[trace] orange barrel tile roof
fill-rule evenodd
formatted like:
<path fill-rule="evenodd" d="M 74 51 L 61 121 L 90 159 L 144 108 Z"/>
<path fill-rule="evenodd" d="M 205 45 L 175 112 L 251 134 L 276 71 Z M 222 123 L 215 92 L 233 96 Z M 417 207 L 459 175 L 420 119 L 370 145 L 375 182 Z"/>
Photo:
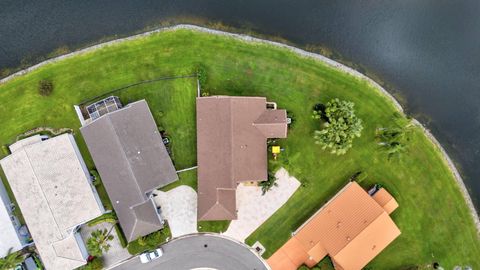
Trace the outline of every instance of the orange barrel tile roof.
<path fill-rule="evenodd" d="M 331 257 L 337 269 L 350 270 L 357 270 L 361 269 L 400 235 L 400 231 L 383 207 L 355 182 L 351 182 L 294 233 L 292 239 L 279 250 L 290 258 L 295 254 L 292 264 L 299 266 L 299 258 L 309 258 L 302 263 L 312 266 L 312 260 L 317 263 L 327 255 Z M 277 256 L 275 253 L 268 262 L 272 262 L 271 266 L 273 270 L 288 270 L 284 268 L 276 268 Z M 299 245 L 305 254 L 301 257 Z M 289 243 L 292 241 L 296 243 L 294 247 Z M 292 270 L 297 268 L 287 268 Z"/>
<path fill-rule="evenodd" d="M 389 214 L 393 212 L 399 206 L 398 204 L 391 194 L 383 188 L 381 188 L 372 196 L 373 198 L 379 205 L 383 207 L 385 211 Z"/>

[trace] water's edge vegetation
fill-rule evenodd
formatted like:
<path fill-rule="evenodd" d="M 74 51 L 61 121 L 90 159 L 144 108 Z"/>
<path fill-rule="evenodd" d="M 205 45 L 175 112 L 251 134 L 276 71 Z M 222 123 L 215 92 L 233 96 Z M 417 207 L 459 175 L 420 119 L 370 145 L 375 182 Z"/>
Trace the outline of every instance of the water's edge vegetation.
<path fill-rule="evenodd" d="M 322 80 L 312 75 L 315 82 L 318 86 L 316 86 L 304 81 L 311 77 L 309 74 L 304 74 L 296 78 L 291 78 L 289 77 L 291 74 L 286 73 L 281 70 L 278 70 L 279 75 L 272 74 L 271 67 L 262 66 L 263 63 L 259 63 L 258 65 L 250 58 L 243 60 L 239 61 L 233 57 L 238 55 L 233 56 L 230 54 L 226 56 L 225 64 L 234 64 L 243 65 L 247 67 L 245 76 L 256 76 L 251 74 L 248 72 L 255 71 L 269 73 L 264 80 L 258 79 L 259 84 L 255 85 L 255 84 L 248 85 L 252 87 L 252 92 L 248 92 L 250 89 L 244 89 L 242 90 L 240 86 L 248 86 L 247 82 L 240 79 L 243 82 L 241 83 L 232 82 L 231 79 L 235 79 L 235 76 L 238 76 L 238 74 L 234 73 L 241 69 L 225 67 L 226 71 L 221 72 L 215 70 L 211 76 L 215 76 L 226 75 L 231 76 L 231 78 L 219 78 L 216 81 L 212 80 L 208 85 L 209 89 L 212 93 L 217 94 L 235 94 L 242 95 L 254 94 L 258 95 L 265 94 L 260 90 L 256 87 L 263 87 L 272 91 L 267 93 L 270 95 L 276 95 L 272 97 L 272 98 L 279 103 L 279 106 L 290 104 L 291 107 L 295 109 L 292 110 L 297 114 L 298 123 L 295 123 L 295 125 L 300 126 L 301 124 L 306 125 L 311 125 L 308 120 L 304 120 L 298 119 L 300 115 L 304 116 L 306 114 L 308 115 L 310 108 L 306 108 L 306 104 L 299 104 L 299 102 L 305 101 L 305 96 L 301 96 L 297 93 L 289 93 L 292 95 L 289 97 L 282 96 L 278 93 L 272 94 L 275 89 L 271 89 L 268 87 L 282 85 L 282 82 L 278 82 L 271 83 L 271 80 L 281 78 L 283 74 L 283 76 L 293 80 L 298 80 L 300 84 L 304 86 L 317 87 L 311 94 L 310 93 L 307 100 L 310 102 L 315 102 L 319 100 L 310 100 L 311 98 L 318 99 L 323 101 L 328 98 L 330 98 L 334 95 L 336 90 L 343 90 L 343 86 L 356 87 L 361 86 L 361 89 L 357 90 L 360 92 L 356 92 L 356 89 L 346 89 L 347 91 L 351 91 L 355 93 L 347 93 L 352 96 L 350 97 L 357 100 L 357 101 L 362 100 L 366 104 L 374 106 L 378 106 L 383 107 L 377 111 L 376 108 L 370 108 L 362 113 L 363 117 L 366 117 L 366 112 L 377 112 L 385 111 L 390 113 L 395 110 L 386 107 L 393 106 L 397 112 L 401 112 L 405 116 L 402 108 L 395 98 L 391 95 L 382 87 L 374 81 L 362 74 L 346 66 L 335 61 L 325 57 L 318 54 L 311 53 L 291 46 L 276 42 L 255 38 L 248 36 L 240 34 L 234 34 L 206 28 L 192 25 L 178 25 L 176 26 L 163 28 L 130 37 L 116 40 L 97 45 L 74 52 L 61 56 L 51 59 L 16 73 L 10 76 L 0 80 L 0 91 L 10 91 L 12 95 L 6 94 L 0 93 L 0 98 L 14 97 L 21 94 L 21 92 L 26 91 L 24 86 L 22 87 L 16 78 L 24 78 L 26 84 L 35 85 L 31 81 L 36 78 L 25 78 L 23 75 L 34 73 L 38 75 L 37 71 L 41 71 L 47 75 L 51 74 L 49 71 L 45 71 L 42 67 L 48 68 L 52 67 L 54 63 L 60 62 L 66 59 L 71 59 L 75 56 L 82 55 L 86 55 L 91 52 L 102 50 L 102 52 L 107 52 L 108 55 L 112 52 L 106 50 L 111 46 L 114 51 L 113 44 L 123 43 L 130 40 L 131 41 L 137 40 L 142 41 L 142 37 L 152 36 L 155 34 L 164 32 L 168 34 L 167 32 L 171 32 L 179 30 L 185 30 L 212 34 L 215 36 L 220 36 L 235 39 L 233 40 L 245 42 L 247 45 L 239 45 L 234 48 L 239 50 L 239 55 L 248 55 L 247 49 L 251 47 L 246 46 L 249 45 L 263 44 L 267 46 L 272 46 L 278 48 L 285 49 L 289 52 L 275 51 L 269 52 L 267 48 L 262 47 L 258 53 L 274 59 L 285 57 L 290 59 L 285 59 L 289 64 L 296 68 L 297 63 L 294 61 L 299 61 L 297 57 L 300 56 L 305 59 L 312 59 L 315 61 L 319 61 L 330 68 L 336 69 L 333 71 L 323 70 L 327 68 L 314 66 L 319 64 L 316 64 L 309 62 L 298 64 L 298 66 L 302 66 L 294 71 L 303 72 L 306 70 L 313 70 L 326 77 L 326 79 Z M 473 222 L 467 222 L 461 218 L 456 220 L 461 222 L 461 224 L 445 224 L 443 228 L 443 223 L 439 222 L 440 225 L 428 224 L 433 227 L 437 226 L 442 227 L 439 231 L 447 234 L 458 232 L 458 228 L 453 230 L 454 226 L 464 226 L 468 227 L 464 233 L 464 240 L 468 239 L 469 235 L 470 229 L 471 224 L 475 223 L 476 228 L 476 232 L 475 236 L 477 239 L 469 239 L 473 243 L 470 248 L 466 243 L 464 249 L 470 249 L 470 251 L 466 251 L 462 249 L 464 251 L 458 251 L 466 257 L 464 258 L 451 258 L 450 256 L 446 263 L 448 266 L 452 266 L 456 263 L 461 263 L 463 262 L 472 264 L 477 263 L 473 260 L 480 254 L 480 248 L 478 247 L 478 234 L 480 230 L 478 216 L 473 206 L 471 199 L 459 174 L 454 165 L 442 147 L 429 131 L 421 125 L 417 120 L 413 122 L 421 129 L 423 134 L 424 134 L 428 137 L 430 142 L 434 144 L 436 151 L 440 152 L 444 165 L 449 166 L 449 172 L 453 177 L 456 181 L 456 184 L 463 197 L 463 200 L 467 203 L 465 204 L 469 209 L 470 215 L 472 218 Z M 268 250 L 270 248 L 269 252 L 266 254 L 271 254 L 271 250 L 277 247 L 283 242 L 288 235 L 284 233 L 293 228 L 303 221 L 301 220 L 292 221 L 294 220 L 290 220 L 294 218 L 300 219 L 309 214 L 308 211 L 312 211 L 311 207 L 306 210 L 307 212 L 299 216 L 297 215 L 292 215 L 292 217 L 286 218 L 289 220 L 283 222 L 283 226 L 277 226 L 278 228 L 273 228 L 273 225 L 277 225 L 277 223 L 281 219 L 273 217 L 273 219 L 268 221 L 248 239 L 247 238 L 247 243 L 251 244 L 250 242 L 255 240 L 259 240 L 266 245 Z M 179 34 L 178 41 L 169 34 L 163 44 L 162 41 L 157 41 L 163 45 L 155 49 L 162 49 L 162 57 L 165 56 L 167 60 L 171 53 L 169 50 L 173 50 L 175 48 L 170 48 L 167 46 L 174 46 L 175 44 L 186 43 L 190 42 L 187 38 L 191 37 L 199 39 L 191 42 L 196 42 L 194 49 L 201 49 L 203 45 L 206 51 L 213 50 L 209 47 L 214 47 L 213 43 L 207 43 L 213 41 L 211 40 L 215 40 L 221 43 L 223 42 L 227 44 L 215 44 L 219 47 L 216 49 L 223 49 L 227 51 L 230 49 L 229 46 L 233 46 L 231 42 L 227 40 L 220 39 L 219 41 L 217 37 L 208 37 L 202 38 L 197 35 L 193 35 L 185 34 L 183 36 Z M 416 263 L 418 262 L 423 263 L 427 263 L 428 258 L 432 257 L 429 250 L 422 250 L 422 248 L 432 245 L 432 249 L 440 248 L 440 251 L 436 252 L 439 253 L 443 256 L 447 256 L 450 254 L 441 254 L 445 251 L 436 245 L 444 245 L 448 246 L 452 239 L 448 239 L 452 236 L 437 235 L 442 239 L 433 241 L 433 238 L 431 243 L 415 243 L 417 249 L 421 250 L 416 252 L 426 253 L 425 254 L 419 255 L 417 259 L 413 259 L 412 263 Z M 390 256 L 394 256 L 395 252 L 404 253 L 409 252 L 412 254 L 405 254 L 405 256 L 397 256 L 400 258 L 388 258 L 385 256 L 381 256 L 378 261 L 373 265 L 378 266 L 384 266 L 384 267 L 388 265 L 393 266 L 402 266 L 407 260 L 408 255 L 415 254 L 414 248 L 412 248 L 412 251 L 398 251 L 394 247 L 386 251 Z M 310 201 L 304 203 L 310 205 L 308 206 L 313 206 L 317 205 L 317 209 L 320 205 L 318 204 L 325 199 L 325 197 L 331 196 L 334 189 L 338 187 L 338 184 L 333 184 L 334 178 L 330 180 L 325 180 L 327 183 L 323 186 L 327 187 L 326 190 L 322 190 L 322 195 L 319 195 L 319 197 Z M 287 142 L 286 149 L 291 149 L 295 148 L 299 149 L 303 146 L 297 145 L 301 142 L 298 139 L 300 135 L 304 136 L 309 134 L 309 128 L 304 128 L 306 129 L 301 131 L 292 130 L 292 136 L 291 143 Z M 194 52 L 188 51 L 188 49 L 184 49 L 179 55 L 175 55 L 174 59 L 180 61 L 184 61 L 188 64 L 191 64 L 191 62 L 184 59 L 191 58 L 193 62 L 197 63 L 202 60 L 197 59 Z M 421 226 L 418 224 L 410 224 L 416 221 L 410 217 L 409 222 L 401 221 L 404 223 L 400 224 L 401 229 L 405 229 L 406 231 L 405 233 L 408 240 L 404 240 L 407 244 L 409 240 L 414 242 L 413 237 L 408 237 L 408 234 L 413 232 L 407 226 L 416 227 Z M 323 175 L 321 176 L 328 177 L 336 176 L 336 179 L 341 178 L 345 176 L 351 172 L 349 171 L 341 171 L 345 168 L 336 167 L 328 169 L 333 171 L 334 169 L 338 171 L 335 173 L 331 172 L 331 174 Z M 325 157 L 312 157 L 305 153 L 303 153 L 309 156 L 302 157 L 300 158 L 311 159 L 313 163 L 318 161 L 314 158 L 318 158 L 319 165 L 317 166 L 321 167 L 321 164 L 326 162 L 330 159 L 334 159 L 336 158 L 331 158 L 323 152 L 319 154 Z M 447 185 L 445 193 L 435 194 L 440 196 L 447 195 L 452 195 L 452 200 L 451 198 L 453 204 L 462 204 L 456 199 L 455 190 L 450 190 L 449 183 L 442 183 Z M 395 195 L 400 196 L 407 197 L 411 194 L 399 194 L 401 188 L 398 187 L 398 190 L 392 178 L 392 183 L 387 183 L 392 190 Z M 338 163 L 342 163 L 350 170 L 352 166 L 357 166 L 349 163 L 346 159 L 353 157 L 348 154 L 344 157 L 339 159 Z M 384 102 L 387 101 L 383 98 L 376 97 L 376 95 L 372 93 L 365 94 L 361 92 L 364 89 L 374 89 L 383 97 L 387 97 L 389 102 Z M 288 168 L 296 177 L 295 173 L 305 176 L 307 179 L 311 175 L 301 170 L 295 171 L 295 165 L 291 165 L 293 168 Z M 76 79 L 72 79 L 72 81 L 67 81 L 71 79 L 69 78 L 64 79 L 66 80 L 62 80 L 60 87 L 72 87 L 72 82 Z M 372 119 L 372 121 L 376 120 L 383 123 L 387 121 L 389 116 L 381 116 L 375 115 L 376 118 Z M 292 153 L 288 154 L 288 153 L 284 155 L 291 155 L 289 159 L 291 164 L 295 164 L 299 157 Z M 427 153 L 424 155 L 428 158 L 435 155 L 435 151 L 431 151 L 430 146 L 425 146 Z M 175 70 L 174 65 L 176 63 L 165 63 L 165 70 Z M 3 140 L 10 136 L 9 132 L 2 131 L 0 134 L 0 139 Z M 125 45 L 130 51 L 134 52 L 135 50 L 134 46 L 140 44 L 133 44 Z M 337 83 L 343 85 L 338 89 L 329 89 L 329 87 L 333 88 L 332 83 Z M 72 68 L 72 65 L 66 65 L 63 61 L 61 65 L 66 67 L 68 72 L 74 72 L 69 68 Z M 147 63 L 152 65 L 152 69 L 156 69 L 157 72 L 161 69 L 154 63 Z M 108 67 L 101 70 L 108 74 L 109 69 L 114 69 L 117 67 Z M 367 149 L 366 153 L 362 153 L 359 155 L 371 154 L 374 149 Z M 14 87 L 22 88 L 19 93 L 14 94 Z M 371 182 L 380 181 L 384 181 L 380 179 L 371 179 L 366 182 L 366 184 Z M 428 193 L 428 189 L 422 190 L 426 192 L 421 196 L 434 196 Z M 279 211 L 284 215 L 287 210 L 288 206 L 283 208 Z M 78 97 L 86 93 L 75 93 L 74 99 L 78 99 Z M 310 183 L 308 184 L 313 186 L 308 188 L 322 188 L 322 185 L 316 186 Z M 274 234 L 276 239 L 269 239 L 268 233 Z M 424 140 L 420 137 L 418 137 L 418 142 L 421 147 L 421 143 L 427 140 Z M 418 230 L 429 230 L 428 226 L 423 228 L 426 224 L 422 224 L 422 228 Z M 421 190 L 421 185 L 427 185 L 424 183 L 420 183 L 416 184 L 412 183 L 413 186 L 418 185 Z M 340 77 L 335 81 L 327 81 L 332 77 Z M 89 87 L 91 88 L 95 86 L 90 83 L 81 87 Z M 88 91 L 88 95 L 92 93 L 93 89 L 87 90 L 83 90 L 83 88 L 79 88 L 83 91 Z M 459 208 L 461 209 L 464 205 L 454 205 L 454 208 Z M 450 198 L 445 198 L 439 197 L 438 200 L 450 200 Z M 375 127 L 372 125 L 366 129 L 371 131 Z M 187 47 L 189 44 L 178 45 L 183 48 L 182 49 Z M 389 176 L 387 175 L 383 175 L 379 172 L 375 171 L 373 172 L 382 176 Z M 435 183 L 433 182 L 428 184 L 434 185 L 438 184 L 442 185 L 441 180 L 440 183 Z M 291 85 L 286 82 L 284 87 L 292 87 Z M 371 98 L 376 100 L 369 101 L 365 101 L 366 98 Z M 443 219 L 448 219 L 448 217 L 443 217 L 442 215 L 442 222 L 447 222 Z M 297 55 L 296 57 L 290 55 L 291 51 Z M 64 74 L 68 77 L 76 76 L 74 74 L 70 75 L 68 74 Z M 349 74 L 347 75 L 339 75 L 339 71 L 340 72 Z M 61 100 L 64 99 L 60 96 L 56 96 L 56 98 Z M 146 55 L 148 52 L 141 52 L 142 56 Z M 142 76 L 150 77 L 150 74 L 143 74 Z M 425 164 L 425 168 L 430 168 L 429 164 Z M 306 193 L 302 195 L 309 195 L 308 191 L 302 191 Z M 215 68 L 222 68 L 221 63 Z M 352 79 L 351 76 L 355 77 L 358 81 L 353 80 Z M 56 74 L 59 70 L 55 70 L 52 74 Z M 122 77 L 120 81 L 129 79 Z M 290 100 L 296 98 L 300 99 L 298 101 Z M 381 166 L 383 165 L 372 164 L 372 166 Z M 405 248 L 404 244 L 398 244 L 402 245 L 397 248 L 403 247 Z M 5 141 L 1 141 L 2 144 L 9 143 Z M 385 104 L 380 104 L 381 102 L 386 103 L 390 103 L 389 105 Z M 301 201 L 299 198 L 294 198 L 294 200 Z M 210 51 L 206 55 L 211 57 Z M 397 170 L 405 169 L 405 167 L 401 167 Z M 108 78 L 102 77 L 101 80 L 105 80 Z M 443 172 L 443 167 L 438 169 Z M 97 58 L 102 54 L 96 54 Z M 18 120 L 20 120 L 22 116 L 18 116 Z M 399 172 L 399 176 L 403 174 L 403 172 Z M 303 177 L 297 177 L 300 181 Z M 464 241 L 457 241 L 456 240 L 457 244 Z M 442 258 L 438 258 L 439 261 L 442 262 Z M 84 80 L 89 80 L 89 78 L 85 77 Z M 407 179 L 400 179 L 399 181 L 403 180 L 407 181 Z M 433 200 L 425 202 L 428 204 Z M 422 221 L 427 223 L 428 219 Z M 421 198 L 416 198 L 421 200 L 424 197 L 419 197 Z M 284 90 L 278 89 L 278 91 L 286 91 Z M 323 91 L 320 96 L 319 91 Z M 367 140 L 367 138 L 362 138 L 362 140 Z M 369 136 L 368 133 L 366 135 L 364 134 L 363 136 Z M 107 62 L 110 60 L 106 59 L 104 60 Z M 228 85 L 223 86 L 222 83 L 226 84 Z M 404 173 L 408 176 L 411 176 L 407 173 Z M 421 181 L 424 179 L 415 179 Z M 411 187 L 410 189 L 415 189 L 415 187 Z M 433 156 L 431 159 L 436 160 Z M 304 95 L 308 95 L 305 91 Z M 357 106 L 361 105 L 357 102 Z M 4 112 L 0 110 L 0 114 Z M 438 168 L 434 166 L 432 169 Z M 440 191 L 443 187 L 439 187 Z M 404 188 L 401 192 L 405 192 Z M 347 80 L 352 80 L 351 83 Z M 429 206 L 433 207 L 433 205 L 426 205 Z M 279 234 L 277 239 L 276 234 Z M 150 47 L 146 49 L 153 49 Z M 183 67 L 176 67 L 180 69 Z M 29 104 L 25 106 L 32 106 Z M 77 138 L 78 141 L 82 139 Z M 251 48 L 257 48 L 252 46 Z M 98 61 L 94 62 L 98 64 Z M 240 62 L 242 63 L 237 63 L 236 61 Z M 326 97 L 322 97 L 323 94 Z M 370 119 L 364 119 L 367 121 Z M 2 128 L 6 128 L 7 125 Z M 378 158 L 376 155 L 374 158 Z M 432 174 L 436 174 L 433 171 Z M 401 199 L 399 203 L 402 203 Z M 404 207 L 408 207 L 405 204 Z M 331 184 L 333 185 L 326 185 L 327 184 Z M 85 76 L 85 74 L 80 75 Z M 341 93 L 346 95 L 346 93 Z M 357 143 L 360 145 L 362 143 Z M 328 181 L 333 181 L 329 183 Z M 421 241 L 420 239 L 416 241 Z M 445 204 L 448 206 L 448 203 Z M 433 251 L 430 252 L 433 254 Z M 282 66 L 283 68 L 286 66 Z M 144 70 L 140 70 L 143 72 Z M 30 90 L 30 88 L 26 87 Z M 68 108 L 69 110 L 72 108 Z M 329 166 L 332 164 L 328 164 Z M 463 209 L 461 212 L 463 213 Z M 305 144 L 304 142 L 301 143 Z M 355 142 L 354 147 L 355 149 Z M 35 102 L 35 100 L 32 101 Z M 432 214 L 435 215 L 435 213 Z"/>

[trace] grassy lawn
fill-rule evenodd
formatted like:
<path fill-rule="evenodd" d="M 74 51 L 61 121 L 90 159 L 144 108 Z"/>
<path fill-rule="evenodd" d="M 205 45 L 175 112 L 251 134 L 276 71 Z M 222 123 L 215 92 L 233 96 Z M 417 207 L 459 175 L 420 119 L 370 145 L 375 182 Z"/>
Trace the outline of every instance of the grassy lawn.
<path fill-rule="evenodd" d="M 181 185 L 186 185 L 192 187 L 196 192 L 197 188 L 197 171 L 198 170 L 195 169 L 191 170 L 178 173 L 179 179 L 179 180 L 172 183 L 166 186 L 161 189 L 163 191 L 168 191 L 177 187 Z"/>
<path fill-rule="evenodd" d="M 412 265 L 422 266 L 438 261 L 447 270 L 456 265 L 468 265 L 480 269 L 480 242 L 466 205 L 452 175 L 441 158 L 440 154 L 419 129 L 413 131 L 409 149 L 399 161 L 387 161 L 385 154 L 380 151 L 374 141 L 374 132 L 377 127 L 388 126 L 396 110 L 389 101 L 368 84 L 310 59 L 305 59 L 285 50 L 265 45 L 254 45 L 223 37 L 183 30 L 167 32 L 107 47 L 47 66 L 0 86 L 0 120 L 2 124 L 0 131 L 0 144 L 10 144 L 17 134 L 38 126 L 79 128 L 79 124 L 72 105 L 110 90 L 139 81 L 166 76 L 191 74 L 197 64 L 203 64 L 208 75 L 205 90 L 212 94 L 249 95 L 265 96 L 290 112 L 295 120 L 287 139 L 279 142 L 286 149 L 274 166 L 283 166 L 301 182 L 302 186 L 284 206 L 246 240 L 250 245 L 258 240 L 267 248 L 266 257 L 270 255 L 288 239 L 291 233 L 342 187 L 350 176 L 359 171 L 367 176 L 361 183 L 365 188 L 374 183 L 381 183 L 395 196 L 401 206 L 391 215 L 402 231 L 402 235 L 369 265 L 374 269 L 396 269 Z M 172 141 L 171 145 L 177 170 L 196 164 L 194 99 L 196 88 L 195 79 L 179 79 L 131 88 L 119 94 L 124 102 L 146 98 L 158 125 L 167 132 Z M 311 117 L 311 109 L 316 102 L 324 103 L 335 97 L 355 102 L 357 114 L 364 122 L 362 137 L 355 140 L 353 148 L 344 156 L 333 156 L 313 143 L 312 133 L 319 126 Z M 37 94 L 38 80 L 48 78 L 54 82 L 55 90 L 50 97 L 42 97 Z M 180 173 L 181 182 L 195 187 L 196 171 Z M 76 138 L 90 168 L 94 167 L 78 131 Z M 227 223 L 219 222 L 207 229 L 222 229 Z"/>

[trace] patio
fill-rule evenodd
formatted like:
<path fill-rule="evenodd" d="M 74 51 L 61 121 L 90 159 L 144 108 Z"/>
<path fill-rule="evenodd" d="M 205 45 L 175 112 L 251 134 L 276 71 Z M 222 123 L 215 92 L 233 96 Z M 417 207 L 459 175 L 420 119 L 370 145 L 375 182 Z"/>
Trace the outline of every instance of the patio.
<path fill-rule="evenodd" d="M 290 176 L 284 168 L 280 168 L 275 174 L 277 186 L 266 192 L 266 194 L 262 195 L 261 187 L 257 186 L 249 186 L 241 184 L 238 187 L 236 191 L 237 200 L 238 218 L 237 220 L 233 220 L 227 230 L 224 234 L 242 242 L 264 222 L 271 216 L 283 205 L 287 202 L 287 201 L 300 186 L 300 182 L 295 178 Z"/>

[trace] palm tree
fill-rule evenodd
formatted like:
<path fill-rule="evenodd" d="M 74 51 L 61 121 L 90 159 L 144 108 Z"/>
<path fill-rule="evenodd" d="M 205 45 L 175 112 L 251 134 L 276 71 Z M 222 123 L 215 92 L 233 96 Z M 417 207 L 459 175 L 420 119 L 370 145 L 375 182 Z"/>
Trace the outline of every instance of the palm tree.
<path fill-rule="evenodd" d="M 12 248 L 10 248 L 7 254 L 7 256 L 1 259 L 0 260 L 0 270 L 8 270 L 13 269 L 19 264 L 23 262 L 23 256 L 18 252 L 12 253 Z"/>
<path fill-rule="evenodd" d="M 265 195 L 265 193 L 275 186 L 279 186 L 278 185 L 276 182 L 276 178 L 272 173 L 268 173 L 268 179 L 265 181 L 260 182 L 259 185 L 261 187 L 262 191 L 262 195 Z"/>
<path fill-rule="evenodd" d="M 108 242 L 112 240 L 113 240 L 114 236 L 109 234 L 113 228 L 113 225 L 112 227 L 108 232 L 107 229 L 100 229 L 96 230 L 91 233 L 91 237 L 87 240 L 87 248 L 90 254 L 90 255 L 98 257 L 102 256 L 103 252 L 108 252 L 111 246 Z"/>
<path fill-rule="evenodd" d="M 377 128 L 375 137 L 379 146 L 384 150 L 387 155 L 387 159 L 390 160 L 395 157 L 399 157 L 407 148 L 407 144 L 410 139 L 409 137 L 412 125 L 408 119 L 398 117 L 394 117 L 392 121 L 393 123 L 392 127 Z"/>

